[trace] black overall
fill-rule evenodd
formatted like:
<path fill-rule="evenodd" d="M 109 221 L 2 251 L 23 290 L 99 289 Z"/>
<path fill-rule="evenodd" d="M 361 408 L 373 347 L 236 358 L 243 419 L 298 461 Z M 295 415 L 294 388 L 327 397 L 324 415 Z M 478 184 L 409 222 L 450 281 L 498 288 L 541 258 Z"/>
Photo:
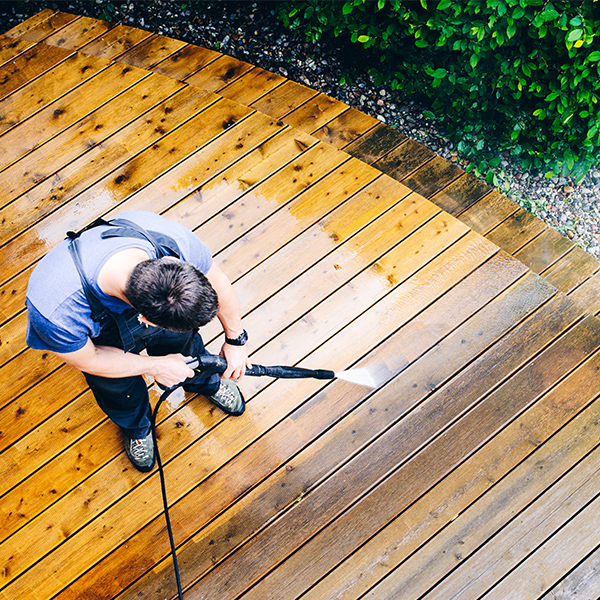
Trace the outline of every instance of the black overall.
<path fill-rule="evenodd" d="M 152 244 L 159 258 L 170 255 L 179 258 L 180 252 L 174 240 L 157 232 L 149 232 L 125 218 L 106 221 L 99 219 L 79 233 L 67 232 L 71 240 L 69 250 L 79 273 L 84 291 L 92 312 L 92 319 L 101 324 L 100 334 L 91 340 L 95 345 L 115 347 L 138 354 L 145 349 L 150 356 L 161 356 L 175 353 L 197 357 L 208 353 L 197 330 L 186 332 L 176 332 L 139 323 L 139 312 L 132 308 L 119 315 L 105 308 L 91 287 L 82 267 L 77 242 L 78 237 L 88 229 L 101 225 L 109 225 L 114 228 L 102 233 L 101 238 L 118 236 L 145 239 Z M 129 438 L 140 439 L 147 436 L 151 427 L 151 410 L 146 382 L 142 376 L 135 376 L 119 378 L 109 378 L 83 373 L 100 408 L 120 427 Z M 212 395 L 220 388 L 220 375 L 203 376 L 197 375 L 183 386 L 185 390 L 205 395 Z"/>

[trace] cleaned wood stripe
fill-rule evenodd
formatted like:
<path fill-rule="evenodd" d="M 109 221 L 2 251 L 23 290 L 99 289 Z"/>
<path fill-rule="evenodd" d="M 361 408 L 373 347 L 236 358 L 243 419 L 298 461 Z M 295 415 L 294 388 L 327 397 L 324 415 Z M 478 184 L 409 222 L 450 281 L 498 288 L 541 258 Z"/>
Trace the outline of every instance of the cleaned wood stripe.
<path fill-rule="evenodd" d="M 254 66 L 250 64 L 226 55 L 219 55 L 215 52 L 215 59 L 200 70 L 190 70 L 182 79 L 186 79 L 186 83 L 211 91 L 216 92 L 228 85 L 254 68 Z"/>
<path fill-rule="evenodd" d="M 151 70 L 155 66 L 166 58 L 178 51 L 187 45 L 185 42 L 164 36 L 155 34 L 147 38 L 124 53 L 118 56 L 119 62 L 123 62 L 142 69 Z"/>
<path fill-rule="evenodd" d="M 135 46 L 150 37 L 153 33 L 122 24 L 118 24 L 87 44 L 80 48 L 80 51 L 110 60 L 116 60 L 120 55 L 129 51 Z"/>
<path fill-rule="evenodd" d="M 348 110 L 348 106 L 341 102 L 322 94 L 318 94 L 282 118 L 288 125 L 312 134 L 316 133 L 319 129 L 343 113 Z"/>
<path fill-rule="evenodd" d="M 0 100 L 3 100 L 20 88 L 30 83 L 37 77 L 56 66 L 59 63 L 65 60 L 73 54 L 71 51 L 49 46 L 36 45 L 22 53 L 12 61 L 0 67 Z M 0 107 L 4 106 L 3 102 Z"/>
<path fill-rule="evenodd" d="M 44 43 L 73 50 L 78 50 L 83 46 L 101 36 L 115 26 L 113 23 L 84 16 L 82 16 L 77 19 L 67 24 L 58 31 L 44 39 Z"/>
<path fill-rule="evenodd" d="M 260 155 L 263 143 L 277 135 L 284 129 L 284 124 L 260 113 L 253 113 L 242 123 L 235 127 L 227 128 L 223 134 L 179 163 L 172 169 L 163 174 L 143 188 L 132 190 L 132 194 L 126 201 L 110 211 L 109 217 L 123 210 L 149 209 L 161 213 L 167 210 L 175 204 L 185 212 L 187 207 L 199 208 L 205 219 L 209 219 L 217 208 L 201 203 L 202 193 L 198 188 L 244 157 L 258 147 Z"/>
<path fill-rule="evenodd" d="M 211 111 L 212 96 L 202 96 L 196 91 L 186 88 L 142 118 L 146 126 L 138 130 L 136 122 L 121 132 L 121 136 L 130 135 L 131 145 L 125 146 L 118 142 L 90 151 L 104 162 L 103 169 L 89 161 L 87 154 L 80 169 L 77 161 L 71 163 L 64 173 L 65 177 L 42 183 L 20 198 L 32 200 L 40 193 L 44 199 L 51 192 L 45 213 L 54 212 L 53 217 L 41 221 L 6 246 L 0 262 L 11 256 L 11 272 L 18 272 L 45 253 L 54 245 L 63 239 L 65 227 L 75 230 L 113 207 L 127 195 L 156 176 L 224 131 L 248 114 L 248 110 L 222 101 L 215 102 Z M 85 203 L 80 196 L 79 212 L 74 216 L 67 202 L 85 189 Z M 90 188 L 92 184 L 101 187 L 102 193 Z M 2 270 L 7 279 L 11 274 L 7 268 Z M 30 218 L 34 221 L 39 213 L 33 211 Z M 133 160 L 133 155 L 141 152 L 145 147 L 146 151 Z M 148 127 L 148 119 L 157 126 L 153 128 Z M 109 172 L 103 179 L 98 180 L 102 174 Z M 173 136 L 166 135 L 170 128 Z M 15 207 L 15 202 L 7 208 Z M 207 105 L 209 110 L 203 113 Z"/>
<path fill-rule="evenodd" d="M 4 35 L 0 35 L 0 66 L 12 60 L 19 55 L 29 49 L 35 44 L 33 42 L 8 37 Z"/>
<path fill-rule="evenodd" d="M 106 70 L 113 75 L 114 88 L 107 88 L 111 91 L 105 94 L 107 87 L 103 77 L 93 79 L 17 128 L 5 135 L 6 147 L 0 150 L 0 164 L 6 167 L 2 174 L 2 185 L 7 203 L 24 193 L 86 152 L 99 145 L 128 124 L 182 88 L 182 85 L 159 76 L 147 77 L 142 70 L 133 70 L 124 73 L 120 64 Z M 80 103 L 82 95 L 92 95 L 98 104 Z M 144 84 L 136 86 L 142 79 Z"/>
<path fill-rule="evenodd" d="M 7 36 L 20 38 L 24 40 L 38 42 L 42 41 L 46 38 L 70 23 L 80 18 L 79 16 L 57 11 L 57 12 L 50 9 L 45 9 L 5 33 Z"/>
<path fill-rule="evenodd" d="M 318 94 L 318 92 L 296 82 L 286 80 L 286 81 L 249 105 L 256 109 L 277 118 L 282 118 Z"/>
<path fill-rule="evenodd" d="M 177 79 L 182 81 L 197 71 L 219 59 L 222 55 L 218 52 L 197 46 L 188 44 L 156 65 L 152 67 L 153 71 L 172 78 Z M 203 88 L 209 91 L 214 91 L 207 88 Z"/>
<path fill-rule="evenodd" d="M 0 117 L 0 135 L 34 115 L 48 106 L 58 102 L 73 89 L 88 81 L 95 76 L 116 76 L 116 73 L 122 73 L 124 69 L 120 66 L 115 69 L 109 69 L 111 75 L 100 73 L 109 66 L 108 62 L 82 54 L 75 54 L 64 61 L 57 66 L 3 100 L 0 105 L 2 113 Z M 57 117 L 61 114 L 59 109 L 55 109 L 59 111 Z"/>
<path fill-rule="evenodd" d="M 349 108 L 339 116 L 333 119 L 313 133 L 315 137 L 340 149 L 344 148 L 365 133 L 377 125 L 380 121 L 353 108 Z"/>
<path fill-rule="evenodd" d="M 255 67 L 228 85 L 219 89 L 219 95 L 236 101 L 247 106 L 252 104 L 271 90 L 285 82 L 283 77 L 260 68 Z M 193 83 L 191 77 L 189 83 Z"/>

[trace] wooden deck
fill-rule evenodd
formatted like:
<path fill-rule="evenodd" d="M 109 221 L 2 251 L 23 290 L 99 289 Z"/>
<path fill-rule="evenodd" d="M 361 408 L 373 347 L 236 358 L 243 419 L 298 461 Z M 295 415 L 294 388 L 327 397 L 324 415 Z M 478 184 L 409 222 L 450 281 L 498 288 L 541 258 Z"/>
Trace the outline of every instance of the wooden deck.
<path fill-rule="evenodd" d="M 176 592 L 156 471 L 145 475 L 130 468 L 117 430 L 97 408 L 82 376 L 52 356 L 26 348 L 23 300 L 28 277 L 37 261 L 70 230 L 129 209 L 151 210 L 189 226 L 209 245 L 218 263 L 234 282 L 251 336 L 252 360 L 262 364 L 292 364 L 341 370 L 355 365 L 372 368 L 380 385 L 375 391 L 341 381 L 246 379 L 241 384 L 249 403 L 242 418 L 227 418 L 203 398 L 177 393 L 159 414 L 159 436 L 186 599 L 515 599 L 598 598 L 600 594 L 600 398 L 600 276 L 597 262 L 510 201 L 420 145 L 343 104 L 255 66 L 163 36 L 67 14 L 44 11 L 0 38 L 0 295 L 0 441 L 1 487 L 0 599 L 103 599 L 174 598 Z M 211 323 L 202 334 L 213 349 L 219 347 L 219 327 Z"/>

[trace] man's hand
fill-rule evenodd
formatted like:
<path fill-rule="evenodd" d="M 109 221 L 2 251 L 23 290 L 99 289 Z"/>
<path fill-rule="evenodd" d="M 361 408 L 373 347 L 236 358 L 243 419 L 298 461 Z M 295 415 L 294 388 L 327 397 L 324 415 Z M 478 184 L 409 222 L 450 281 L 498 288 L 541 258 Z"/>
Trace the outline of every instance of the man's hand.
<path fill-rule="evenodd" d="M 167 387 L 171 387 L 193 376 L 194 372 L 186 363 L 187 358 L 178 353 L 164 356 L 145 356 L 129 353 L 124 353 L 121 349 L 102 346 L 96 346 L 89 340 L 82 349 L 69 353 L 55 353 L 67 364 L 83 372 L 107 378 L 116 378 L 143 375 L 151 376 L 158 382 Z"/>
<path fill-rule="evenodd" d="M 238 380 L 242 378 L 247 368 L 251 367 L 251 364 L 248 358 L 246 346 L 235 346 L 225 343 L 224 343 L 221 350 L 220 355 L 227 360 L 227 368 L 222 375 L 222 378 Z"/>

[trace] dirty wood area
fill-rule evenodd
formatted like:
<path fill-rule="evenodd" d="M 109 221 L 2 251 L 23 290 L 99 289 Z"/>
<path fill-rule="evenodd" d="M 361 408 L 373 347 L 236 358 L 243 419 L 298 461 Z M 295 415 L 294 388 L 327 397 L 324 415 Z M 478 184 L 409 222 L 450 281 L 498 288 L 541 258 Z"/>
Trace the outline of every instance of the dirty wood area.
<path fill-rule="evenodd" d="M 332 369 L 369 368 L 378 385 L 373 389 L 342 381 L 245 379 L 240 384 L 249 404 L 242 418 L 227 417 L 203 398 L 177 391 L 159 412 L 157 429 L 185 598 L 249 599 L 340 598 L 550 598 L 598 592 L 599 514 L 600 333 L 597 265 L 501 196 L 419 145 L 334 100 L 231 57 L 131 28 L 46 10 L 0 38 L 0 176 L 2 228 L 0 242 L 0 466 L 0 599 L 175 598 L 176 589 L 156 471 L 145 475 L 132 468 L 123 451 L 120 433 L 98 408 L 82 375 L 51 354 L 26 348 L 24 298 L 28 278 L 39 259 L 71 230 L 126 210 L 149 210 L 184 224 L 206 242 L 238 293 L 254 362 Z M 201 331 L 211 351 L 220 350 L 220 327 L 212 322 Z M 152 404 L 161 393 L 149 380 Z"/>

